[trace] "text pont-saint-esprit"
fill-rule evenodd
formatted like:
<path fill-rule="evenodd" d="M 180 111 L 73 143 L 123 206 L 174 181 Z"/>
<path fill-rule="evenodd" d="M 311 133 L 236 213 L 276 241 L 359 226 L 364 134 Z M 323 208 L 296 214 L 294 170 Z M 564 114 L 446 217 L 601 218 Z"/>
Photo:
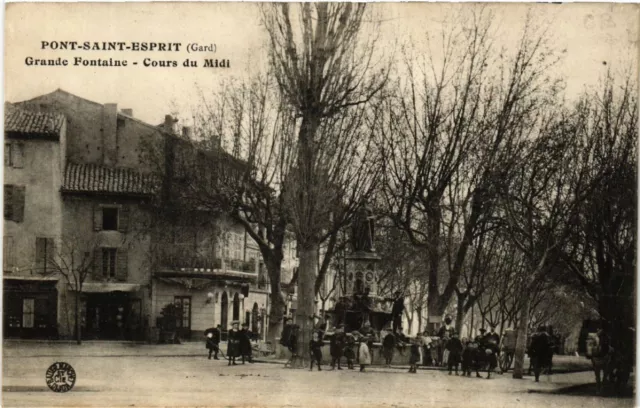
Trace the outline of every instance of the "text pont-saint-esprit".
<path fill-rule="evenodd" d="M 178 42 L 129 42 L 109 41 L 105 42 L 79 41 L 41 41 L 41 50 L 59 50 L 82 51 L 144 51 L 177 52 L 181 52 L 182 43 Z"/>

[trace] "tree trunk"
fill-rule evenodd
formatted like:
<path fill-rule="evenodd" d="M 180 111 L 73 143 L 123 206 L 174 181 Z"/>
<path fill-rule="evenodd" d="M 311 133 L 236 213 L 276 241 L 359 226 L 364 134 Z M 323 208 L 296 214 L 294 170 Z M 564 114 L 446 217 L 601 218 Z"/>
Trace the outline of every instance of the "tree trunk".
<path fill-rule="evenodd" d="M 416 314 L 417 312 L 418 325 L 418 329 L 417 333 L 419 334 L 422 333 L 422 307 L 421 307 L 417 309 Z"/>
<path fill-rule="evenodd" d="M 406 311 L 407 323 L 408 327 L 406 332 L 410 335 L 412 331 L 413 313 L 414 313 L 413 310 L 409 311 L 408 310 Z"/>
<path fill-rule="evenodd" d="M 297 293 L 298 306 L 296 312 L 296 323 L 300 328 L 298 339 L 298 354 L 300 357 L 300 362 L 305 365 L 309 358 L 309 343 L 313 326 L 313 319 L 312 317 L 315 313 L 315 293 L 314 289 L 317 265 L 318 244 L 314 244 L 309 247 L 300 249 L 298 285 L 298 295 Z"/>
<path fill-rule="evenodd" d="M 515 351 L 514 363 L 513 378 L 516 379 L 522 379 L 524 374 L 524 356 L 526 351 L 528 331 L 528 318 L 530 306 L 530 301 L 527 295 L 521 298 L 522 304 L 517 332 L 516 350 Z"/>
<path fill-rule="evenodd" d="M 280 336 L 282 329 L 282 322 L 284 315 L 284 311 L 286 304 L 281 293 L 279 292 L 273 292 L 269 294 L 271 303 L 269 315 L 269 322 L 267 334 L 267 341 L 270 341 L 275 346 L 276 338 Z"/>
<path fill-rule="evenodd" d="M 471 308 L 471 320 L 470 324 L 469 333 L 468 337 L 471 339 L 473 338 L 474 328 L 475 309 L 475 303 Z"/>
<path fill-rule="evenodd" d="M 76 338 L 77 344 L 80 345 L 81 343 L 81 333 L 80 306 L 80 297 L 81 289 L 78 291 L 76 291 L 75 302 L 75 318 Z"/>
<path fill-rule="evenodd" d="M 460 334 L 462 331 L 463 321 L 465 313 L 464 312 L 464 306 L 466 295 L 465 295 L 458 293 L 457 296 L 457 301 L 456 318 L 455 327 L 456 333 Z"/>

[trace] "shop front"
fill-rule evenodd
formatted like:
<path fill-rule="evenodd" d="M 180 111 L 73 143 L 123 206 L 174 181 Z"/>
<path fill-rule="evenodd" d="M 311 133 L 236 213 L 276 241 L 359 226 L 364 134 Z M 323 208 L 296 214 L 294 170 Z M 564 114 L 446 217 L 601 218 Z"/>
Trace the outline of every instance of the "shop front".
<path fill-rule="evenodd" d="M 3 330 L 5 338 L 48 339 L 54 339 L 58 337 L 57 315 L 58 298 L 57 279 L 53 278 L 5 277 L 3 281 L 3 313 L 4 325 Z"/>
<path fill-rule="evenodd" d="M 135 341 L 143 340 L 145 332 L 142 310 L 142 299 L 140 285 L 120 283 L 97 284 L 87 283 L 83 289 L 81 300 L 83 338 L 89 340 L 112 340 Z"/>

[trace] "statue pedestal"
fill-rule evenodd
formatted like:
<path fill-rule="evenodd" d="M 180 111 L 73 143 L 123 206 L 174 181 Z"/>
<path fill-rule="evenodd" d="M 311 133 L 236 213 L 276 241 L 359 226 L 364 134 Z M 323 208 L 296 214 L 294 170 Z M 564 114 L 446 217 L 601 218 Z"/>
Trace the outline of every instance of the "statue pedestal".
<path fill-rule="evenodd" d="M 346 257 L 346 267 L 347 275 L 345 291 L 345 296 L 360 295 L 366 293 L 368 288 L 368 294 L 371 298 L 377 296 L 378 289 L 377 278 L 377 263 L 382 259 L 374 252 L 356 252 Z"/>

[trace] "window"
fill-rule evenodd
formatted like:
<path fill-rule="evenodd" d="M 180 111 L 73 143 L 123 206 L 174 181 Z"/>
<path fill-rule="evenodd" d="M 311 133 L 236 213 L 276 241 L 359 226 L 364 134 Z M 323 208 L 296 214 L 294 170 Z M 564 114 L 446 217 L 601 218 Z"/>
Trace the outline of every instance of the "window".
<path fill-rule="evenodd" d="M 102 230 L 118 230 L 118 208 L 110 207 L 103 207 L 102 210 Z"/>
<path fill-rule="evenodd" d="M 187 296 L 175 296 L 174 299 L 174 303 L 180 312 L 181 318 L 177 322 L 179 328 L 187 329 L 190 328 L 191 316 L 191 297 Z"/>
<path fill-rule="evenodd" d="M 22 168 L 24 160 L 24 144 L 19 142 L 14 142 L 10 143 L 5 143 L 5 152 L 4 156 L 5 162 L 5 167 Z"/>
<path fill-rule="evenodd" d="M 116 254 L 117 250 L 114 248 L 102 248 L 102 273 L 103 277 L 107 278 L 111 278 L 116 276 Z"/>
<path fill-rule="evenodd" d="M 25 186 L 10 185 L 6 184 L 4 186 L 4 219 L 16 222 L 22 222 L 24 218 L 25 198 Z"/>
<path fill-rule="evenodd" d="M 23 301 L 22 325 L 23 328 L 34 328 L 35 306 L 35 298 L 24 298 Z"/>
<path fill-rule="evenodd" d="M 236 241 L 234 247 L 234 259 L 243 260 L 244 258 L 244 238 L 243 234 L 235 234 L 236 238 Z"/>
<path fill-rule="evenodd" d="M 51 270 L 52 266 L 51 262 L 55 253 L 54 242 L 53 238 L 36 237 L 36 266 L 37 270 L 45 273 Z"/>
<path fill-rule="evenodd" d="M 14 242 L 13 237 L 9 236 L 3 236 L 3 270 L 6 272 L 12 272 L 15 263 L 14 260 Z"/>

